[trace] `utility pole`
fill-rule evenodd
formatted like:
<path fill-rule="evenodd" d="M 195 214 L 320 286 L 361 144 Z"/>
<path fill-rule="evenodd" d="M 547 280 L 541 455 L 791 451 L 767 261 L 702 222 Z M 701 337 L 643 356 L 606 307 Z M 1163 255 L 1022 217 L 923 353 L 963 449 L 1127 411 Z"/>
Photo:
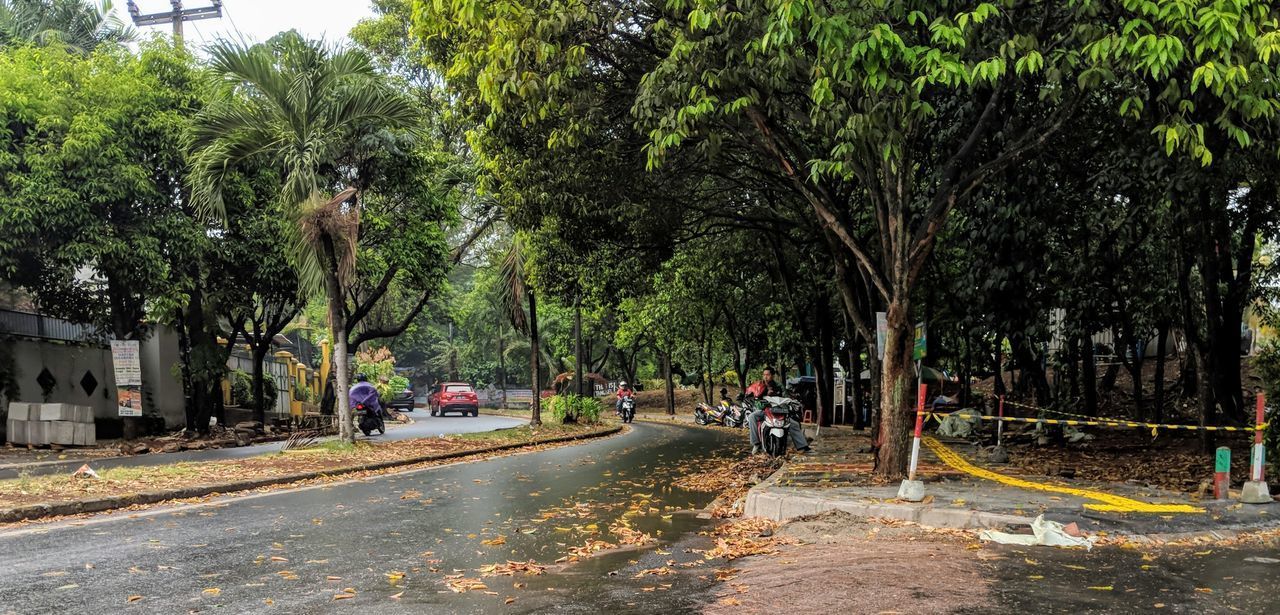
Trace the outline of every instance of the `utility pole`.
<path fill-rule="evenodd" d="M 222 0 L 212 0 L 212 6 L 184 9 L 182 0 L 170 0 L 172 10 L 165 12 L 142 14 L 134 0 L 128 0 L 127 5 L 128 11 L 135 26 L 139 27 L 159 25 L 171 23 L 175 42 L 181 43 L 183 35 L 183 22 L 218 18 L 222 18 Z"/>

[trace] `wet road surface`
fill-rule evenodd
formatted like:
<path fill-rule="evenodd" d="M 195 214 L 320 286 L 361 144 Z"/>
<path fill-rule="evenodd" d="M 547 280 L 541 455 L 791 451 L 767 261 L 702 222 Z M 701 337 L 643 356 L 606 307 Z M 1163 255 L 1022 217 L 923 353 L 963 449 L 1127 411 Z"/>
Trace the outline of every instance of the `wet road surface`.
<path fill-rule="evenodd" d="M 238 447 L 91 459 L 70 459 L 62 461 L 0 467 L 0 479 L 18 478 L 23 473 L 31 476 L 73 472 L 82 464 L 88 462 L 96 471 L 118 467 L 136 467 L 188 462 L 229 460 L 269 454 L 280 451 L 284 445 L 282 441 Z M 464 417 L 453 415 L 442 417 L 431 417 L 424 410 L 409 415 L 415 423 L 406 425 L 390 425 L 386 434 L 368 437 L 358 434 L 356 438 L 377 441 L 399 440 L 488 431 L 513 427 L 525 424 L 527 420 L 517 418 L 482 414 L 476 417 Z M 65 452 L 73 457 L 74 448 Z"/>
<path fill-rule="evenodd" d="M 209 504 L 106 515 L 76 522 L 26 528 L 0 534 L 0 613 L 127 612 L 332 612 L 441 613 L 542 612 L 593 613 L 604 611 L 670 613 L 696 607 L 699 591 L 711 585 L 712 566 L 687 549 L 707 541 L 695 532 L 707 524 L 686 511 L 704 506 L 713 495 L 675 489 L 670 481 L 712 456 L 742 453 L 740 440 L 716 431 L 637 423 L 630 433 L 578 445 L 317 487 L 234 498 Z M 445 583 L 447 575 L 481 578 L 478 568 L 511 560 L 551 564 L 592 539 L 618 542 L 607 528 L 626 514 L 633 528 L 658 538 L 658 547 L 620 551 L 549 569 L 545 575 L 484 578 L 487 589 L 455 594 Z M 669 563 L 698 562 L 694 574 L 634 577 L 640 571 Z"/>
<path fill-rule="evenodd" d="M 1100 546 L 1090 552 L 1048 548 L 1029 549 L 1004 547 L 990 549 L 999 559 L 988 561 L 994 607 L 982 613 L 1280 613 L 1275 593 L 1280 584 L 1280 549 L 1259 545 L 1231 547 L 1207 546 L 1132 549 Z"/>

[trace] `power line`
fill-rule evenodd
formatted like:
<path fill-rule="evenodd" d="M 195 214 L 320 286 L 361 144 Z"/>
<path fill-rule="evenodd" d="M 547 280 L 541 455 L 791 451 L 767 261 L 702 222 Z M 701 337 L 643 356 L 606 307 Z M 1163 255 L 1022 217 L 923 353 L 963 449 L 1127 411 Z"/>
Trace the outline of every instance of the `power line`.
<path fill-rule="evenodd" d="M 158 13 L 142 14 L 134 0 L 128 0 L 127 5 L 129 14 L 135 26 L 141 27 L 166 24 L 171 24 L 175 41 L 180 42 L 183 35 L 183 22 L 219 18 L 223 17 L 223 0 L 212 0 L 212 6 L 184 9 L 182 0 L 170 0 L 172 10 Z"/>

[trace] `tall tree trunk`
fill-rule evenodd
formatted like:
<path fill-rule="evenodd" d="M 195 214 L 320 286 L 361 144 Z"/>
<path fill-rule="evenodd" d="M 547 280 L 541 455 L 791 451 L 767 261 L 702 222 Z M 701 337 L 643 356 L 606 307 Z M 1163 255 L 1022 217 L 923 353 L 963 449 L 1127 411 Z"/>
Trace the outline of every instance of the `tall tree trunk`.
<path fill-rule="evenodd" d="M 138 315 L 131 305 L 130 299 L 127 295 L 128 291 L 110 269 L 104 272 L 107 281 L 106 288 L 114 338 L 120 340 L 138 340 L 140 345 L 144 340 L 140 334 Z M 122 417 L 122 433 L 124 440 L 135 439 L 143 435 L 140 417 Z M 142 403 L 144 414 L 147 404 L 147 389 L 149 381 L 145 369 L 142 369 Z"/>
<path fill-rule="evenodd" d="M 266 400 L 265 393 L 265 357 L 270 347 L 270 338 L 259 340 L 252 350 L 252 391 L 254 402 L 253 420 L 265 425 Z"/>
<path fill-rule="evenodd" d="M 1162 322 L 1159 326 L 1157 338 L 1157 352 L 1155 373 L 1154 377 L 1153 410 L 1152 414 L 1154 421 L 1158 423 L 1164 421 L 1165 375 L 1165 365 L 1167 357 L 1168 332 L 1169 328 L 1168 324 Z"/>
<path fill-rule="evenodd" d="M 326 267 L 325 276 L 326 294 L 330 333 L 333 344 L 332 368 L 335 376 L 335 400 L 339 424 L 339 438 L 344 442 L 355 443 L 355 428 L 349 402 L 349 375 L 348 343 L 345 324 L 342 314 L 342 308 L 344 299 L 338 276 L 338 264 L 334 245 L 331 238 L 325 237 L 322 243 Z"/>
<path fill-rule="evenodd" d="M 197 416 L 194 387 L 192 376 L 192 358 L 190 338 L 188 334 L 187 312 L 179 308 L 175 308 L 175 331 L 178 335 L 179 363 L 179 369 L 184 395 L 184 407 L 185 427 L 188 432 L 195 432 L 197 428 L 196 414 Z"/>
<path fill-rule="evenodd" d="M 852 378 L 852 401 L 845 404 L 852 406 L 853 414 L 853 429 L 864 430 L 866 425 L 862 412 L 863 390 L 863 382 L 861 378 L 862 365 L 861 354 L 857 349 L 856 343 L 851 339 L 848 349 L 850 369 Z M 848 409 L 846 409 L 846 417 L 848 414 Z"/>
<path fill-rule="evenodd" d="M 660 351 L 661 353 L 662 371 L 664 379 L 666 408 L 668 415 L 675 416 L 675 408 L 674 385 L 672 381 L 672 364 L 670 351 L 664 349 Z"/>
<path fill-rule="evenodd" d="M 1214 388 L 1208 383 L 1211 370 L 1209 366 L 1211 362 L 1210 354 L 1205 348 L 1198 348 L 1194 351 L 1199 353 L 1199 363 L 1202 368 L 1197 371 L 1197 388 L 1200 392 L 1200 407 L 1199 426 L 1204 427 L 1216 424 L 1216 402 L 1214 394 Z M 1209 430 L 1200 430 L 1202 452 L 1208 454 L 1213 452 L 1215 444 L 1214 432 Z"/>
<path fill-rule="evenodd" d="M 505 341 L 500 328 L 498 339 L 498 357 L 499 363 L 498 372 L 499 386 L 501 390 L 502 408 L 506 410 L 507 404 L 507 386 L 505 368 Z"/>
<path fill-rule="evenodd" d="M 993 351 L 993 392 L 997 395 L 1005 395 L 1007 390 L 1004 379 L 1003 370 L 1003 335 L 997 333 L 995 337 Z"/>
<path fill-rule="evenodd" d="M 530 426 L 537 427 L 541 425 L 541 394 L 542 388 L 541 384 L 540 347 L 536 299 L 535 292 L 528 290 L 529 310 L 530 353 L 532 393 Z"/>
<path fill-rule="evenodd" d="M 1086 332 L 1081 338 L 1082 348 L 1082 390 L 1084 402 L 1084 413 L 1089 416 L 1096 416 L 1098 412 L 1097 383 L 1097 370 L 1095 354 L 1095 346 L 1091 334 Z"/>
<path fill-rule="evenodd" d="M 900 298 L 889 302 L 887 313 L 887 329 L 885 339 L 885 352 L 881 379 L 882 403 L 879 436 L 877 443 L 876 474 L 890 480 L 902 478 L 905 474 L 909 458 L 911 428 L 914 424 L 914 405 L 915 397 L 912 358 L 913 330 L 909 320 L 907 300 Z"/>
<path fill-rule="evenodd" d="M 883 362 L 879 357 L 878 342 L 873 339 L 867 341 L 869 381 L 869 414 L 868 421 L 871 431 L 871 442 L 878 442 L 882 413 L 882 409 L 884 405 L 882 391 Z"/>
<path fill-rule="evenodd" d="M 818 421 L 821 426 L 831 426 L 834 419 L 834 354 L 833 325 L 829 306 L 825 302 L 819 309 L 819 335 L 817 376 L 819 408 L 818 413 Z"/>
<path fill-rule="evenodd" d="M 578 395 L 585 396 L 584 383 L 584 359 L 582 337 L 581 310 L 580 300 L 575 299 L 573 331 L 575 363 L 573 383 L 575 391 Z"/>

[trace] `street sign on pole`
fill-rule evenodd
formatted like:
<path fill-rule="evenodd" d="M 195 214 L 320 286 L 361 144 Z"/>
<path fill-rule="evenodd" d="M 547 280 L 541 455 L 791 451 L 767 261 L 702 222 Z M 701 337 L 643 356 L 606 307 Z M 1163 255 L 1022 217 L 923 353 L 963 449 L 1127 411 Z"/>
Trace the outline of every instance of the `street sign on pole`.
<path fill-rule="evenodd" d="M 913 360 L 918 361 L 922 360 L 926 356 L 927 350 L 927 341 L 926 324 L 920 321 L 915 328 L 915 335 L 913 353 Z"/>

